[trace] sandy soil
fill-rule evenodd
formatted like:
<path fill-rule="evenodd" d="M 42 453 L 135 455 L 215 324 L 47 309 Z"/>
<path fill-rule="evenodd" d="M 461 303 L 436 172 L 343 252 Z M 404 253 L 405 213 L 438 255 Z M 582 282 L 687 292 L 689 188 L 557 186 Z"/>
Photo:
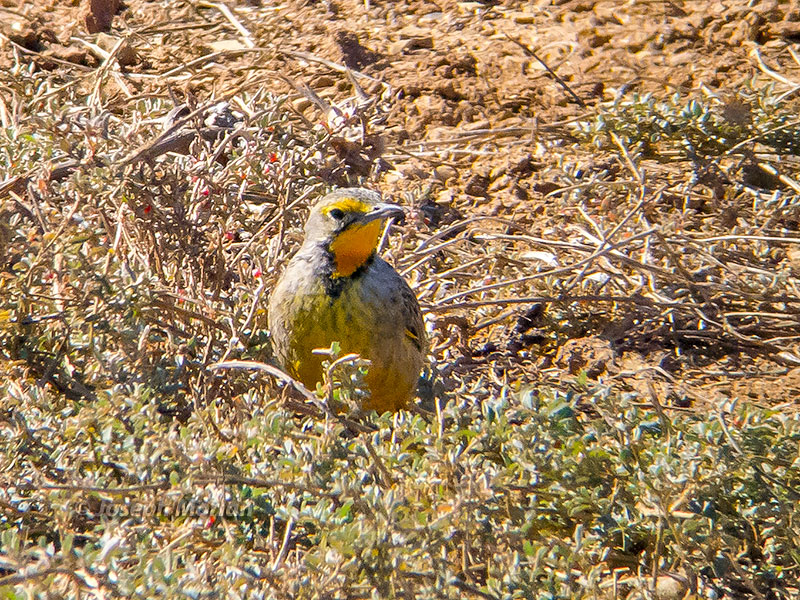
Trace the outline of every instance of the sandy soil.
<path fill-rule="evenodd" d="M 152 97 L 223 98 L 260 87 L 276 93 L 290 93 L 292 108 L 314 123 L 328 118 L 302 91 L 308 85 L 322 100 L 345 108 L 358 102 L 359 88 L 376 107 L 348 171 L 331 171 L 331 183 L 342 183 L 366 175 L 386 194 L 425 193 L 416 208 L 422 237 L 433 235 L 463 216 L 500 216 L 536 234 L 560 211 L 547 194 L 563 185 L 561 177 L 566 168 L 595 172 L 626 168 L 603 153 L 560 153 L 570 121 L 590 114 L 595 106 L 631 92 L 720 98 L 735 113 L 738 90 L 768 68 L 786 78 L 800 80 L 800 66 L 786 49 L 795 38 L 800 39 L 800 10 L 795 3 L 730 1 L 632 2 L 561 0 L 527 2 L 335 1 L 244 2 L 223 4 L 132 0 L 104 15 L 98 5 L 2 0 L 0 11 L 0 69 L 32 58 L 39 68 L 90 80 L 112 51 L 120 64 L 118 75 L 106 79 L 101 92 L 105 107 L 122 116 L 133 102 Z M 658 389 L 630 374 L 662 364 L 669 352 L 657 344 L 626 353 L 598 336 L 575 333 L 548 350 L 537 351 L 536 331 L 526 330 L 524 308 L 516 308 L 494 324 L 463 311 L 440 317 L 464 334 L 458 353 L 440 353 L 442 359 L 458 358 L 462 369 L 497 359 L 523 366 L 531 379 L 562 376 L 566 372 L 605 373 L 646 394 L 679 395 L 688 381 L 695 397 L 727 393 L 769 403 L 792 399 L 800 389 L 798 370 L 779 368 L 764 358 L 726 356 L 713 363 L 681 365 L 684 383 L 663 383 Z M 88 32 L 111 18 L 111 27 L 100 35 Z M 341 154 L 349 152 L 347 140 L 341 141 Z M 495 350 L 505 348 L 507 354 L 498 359 Z M 348 78 L 344 66 L 358 74 Z"/>

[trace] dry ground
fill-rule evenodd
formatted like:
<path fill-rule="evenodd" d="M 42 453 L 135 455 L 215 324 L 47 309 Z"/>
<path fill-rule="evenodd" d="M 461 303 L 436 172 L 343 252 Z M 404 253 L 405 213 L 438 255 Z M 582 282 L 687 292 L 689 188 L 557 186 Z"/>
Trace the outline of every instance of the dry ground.
<path fill-rule="evenodd" d="M 0 221 L 2 360 L 9 398 L 33 390 L 93 406 L 100 392 L 140 384 L 159 391 L 158 416 L 186 421 L 218 401 L 226 407 L 212 418 L 217 461 L 238 460 L 235 429 L 277 392 L 275 384 L 229 382 L 207 375 L 206 366 L 223 358 L 268 358 L 262 300 L 298 242 L 307 204 L 327 187 L 359 183 L 379 190 L 410 208 L 407 223 L 396 227 L 387 254 L 417 290 L 431 332 L 433 383 L 422 394 L 422 409 L 444 404 L 491 421 L 501 400 L 527 407 L 539 388 L 567 394 L 602 388 L 604 393 L 576 403 L 584 423 L 633 419 L 644 406 L 669 431 L 664 413 L 694 418 L 743 405 L 795 416 L 800 382 L 800 235 L 797 92 L 800 87 L 800 11 L 795 2 L 691 1 L 386 2 L 345 0 L 230 3 L 127 0 L 103 34 L 87 32 L 87 4 L 0 0 L 0 119 L 8 137 L 0 159 Z M 627 544 L 627 529 L 580 565 L 581 585 L 591 587 L 590 568 L 636 564 L 647 576 L 662 552 L 687 571 L 742 552 L 727 593 L 732 597 L 789 597 L 796 582 L 794 556 L 749 513 L 736 526 L 758 530 L 740 549 L 674 535 L 678 551 L 668 554 L 660 521 L 650 543 Z M 458 583 L 446 593 L 493 597 L 492 548 L 471 549 L 468 534 L 442 543 Z M 597 501 L 571 507 L 567 523 L 543 522 L 508 541 L 498 532 L 498 558 L 550 535 L 580 545 L 576 525 Z M 782 475 L 755 465 L 756 483 L 795 499 L 791 443 L 776 444 Z M 660 508 L 680 509 L 727 478 L 723 475 L 660 495 Z M 381 594 L 411 595 L 416 582 L 434 586 L 434 575 L 393 578 Z M 220 130 L 205 117 L 217 100 L 226 100 L 239 116 Z M 67 485 L 62 469 L 34 461 L 37 485 Z M 105 459 L 97 469 L 115 472 L 104 484 L 142 482 Z M 719 461 L 750 451 L 763 457 L 772 449 L 741 444 Z M 285 584 L 268 581 L 287 598 L 301 591 L 288 576 Z M 618 414 L 594 398 L 627 398 Z M 270 529 L 270 544 L 280 527 L 289 541 L 295 517 Z M 290 561 L 278 538 L 268 562 Z M 441 481 L 460 481 L 462 465 L 450 466 Z M 505 443 L 482 450 L 500 465 Z M 590 479 L 580 488 L 622 497 Z M 508 482 L 515 501 L 534 488 Z M 178 103 L 189 108 L 166 124 L 161 120 Z M 16 583 L 19 570 L 9 565 L 0 583 Z M 715 440 L 731 440 L 723 415 Z M 343 585 L 331 594 L 366 596 Z M 564 589 L 578 593 L 568 572 Z M 553 423 L 564 415 L 554 400 Z M 141 316 L 135 336 L 126 327 Z M 797 540 L 789 525 L 780 534 Z M 97 411 L 118 411 L 113 402 Z"/>
<path fill-rule="evenodd" d="M 542 267 L 542 259 L 570 263 L 547 243 L 599 242 L 641 197 L 642 202 L 632 220 L 662 225 L 665 233 L 702 229 L 716 233 L 771 233 L 740 214 L 751 195 L 732 197 L 723 187 L 749 182 L 745 168 L 710 176 L 701 158 L 684 151 L 636 157 L 636 167 L 616 147 L 576 148 L 571 122 L 593 119 L 604 104 L 639 94 L 703 99 L 733 123 L 751 121 L 752 87 L 774 85 L 789 91 L 799 67 L 790 50 L 798 16 L 794 3 L 762 2 L 573 2 L 294 2 L 236 5 L 232 14 L 211 3 L 128 2 L 115 18 L 113 30 L 100 40 L 86 33 L 86 8 L 54 2 L 44 6 L 8 1 L 4 9 L 5 69 L 16 60 L 32 60 L 41 68 L 78 78 L 69 83 L 92 97 L 90 111 L 106 110 L 122 121 L 133 104 L 150 98 L 204 101 L 260 90 L 290 95 L 291 108 L 313 123 L 330 121 L 303 91 L 308 85 L 323 101 L 353 108 L 357 91 L 350 80 L 356 79 L 368 97 L 370 120 L 362 132 L 345 129 L 334 148 L 344 163 L 322 172 L 323 180 L 334 185 L 363 180 L 389 195 L 414 194 L 414 242 L 418 245 L 456 223 L 449 235 L 474 236 L 517 233 L 544 240 L 547 253 L 536 255 L 536 243 L 486 241 L 465 251 L 473 264 L 433 291 L 421 285 L 419 294 L 438 321 L 438 361 L 445 365 L 464 353 L 461 361 L 494 366 L 497 373 L 530 383 L 559 375 L 566 364 L 574 373 L 593 360 L 595 370 L 635 386 L 623 373 L 666 367 L 669 382 L 680 381 L 681 395 L 708 397 L 733 396 L 771 403 L 793 400 L 798 389 L 794 359 L 775 360 L 782 347 L 767 343 L 757 323 L 746 323 L 751 339 L 733 334 L 716 307 L 709 318 L 720 325 L 723 348 L 699 359 L 693 342 L 655 325 L 647 332 L 635 326 L 636 313 L 613 304 L 571 304 L 559 318 L 570 321 L 567 334 L 514 339 L 514 321 L 536 302 L 496 309 L 491 299 L 548 296 L 525 286 L 501 284 Z M 765 269 L 793 272 L 795 256 L 779 245 Z M 590 182 L 633 179 L 641 186 L 620 196 Z M 487 301 L 476 311 L 464 311 L 443 288 L 457 290 L 460 300 Z M 423 266 L 416 276 L 425 283 L 447 268 Z M 127 43 L 117 54 L 125 66 L 104 59 L 123 38 Z M 466 294 L 465 289 L 500 283 L 499 290 Z M 587 186 L 578 203 L 568 198 L 576 186 Z M 504 257 L 525 254 L 530 257 L 509 267 Z M 553 294 L 566 300 L 579 281 Z M 708 328 L 700 319 L 682 326 Z M 344 66 L 363 75 L 347 77 Z M 635 283 L 621 293 L 638 293 Z"/>

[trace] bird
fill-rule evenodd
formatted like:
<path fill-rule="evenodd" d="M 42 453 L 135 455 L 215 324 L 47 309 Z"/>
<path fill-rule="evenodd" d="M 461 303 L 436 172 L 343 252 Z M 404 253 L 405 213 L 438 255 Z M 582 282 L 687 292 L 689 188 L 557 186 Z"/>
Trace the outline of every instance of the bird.
<path fill-rule="evenodd" d="M 380 413 L 407 408 L 413 399 L 428 347 L 421 309 L 414 293 L 402 276 L 388 263 L 377 255 L 377 247 L 388 220 L 404 217 L 404 211 L 399 205 L 383 201 L 380 193 L 362 188 L 342 188 L 329 193 L 312 206 L 304 228 L 304 240 L 299 250 L 290 260 L 271 293 L 268 309 L 268 323 L 275 359 L 287 373 L 312 390 L 322 379 L 322 356 L 312 353 L 313 349 L 328 348 L 334 342 L 339 342 L 342 353 L 356 353 L 371 362 L 364 380 L 370 396 L 361 403 L 362 410 L 375 410 Z"/>

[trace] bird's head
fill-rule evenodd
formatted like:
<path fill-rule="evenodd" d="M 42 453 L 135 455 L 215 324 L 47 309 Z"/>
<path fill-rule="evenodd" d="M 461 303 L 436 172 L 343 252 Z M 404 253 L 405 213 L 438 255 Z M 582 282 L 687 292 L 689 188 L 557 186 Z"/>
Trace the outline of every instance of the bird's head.
<path fill-rule="evenodd" d="M 382 202 L 379 193 L 360 188 L 347 188 L 334 191 L 327 195 L 313 206 L 305 227 L 306 243 L 321 244 L 331 253 L 335 266 L 334 275 L 343 277 L 350 276 L 370 258 L 375 251 L 386 221 L 391 218 L 404 218 L 404 211 L 399 205 Z"/>

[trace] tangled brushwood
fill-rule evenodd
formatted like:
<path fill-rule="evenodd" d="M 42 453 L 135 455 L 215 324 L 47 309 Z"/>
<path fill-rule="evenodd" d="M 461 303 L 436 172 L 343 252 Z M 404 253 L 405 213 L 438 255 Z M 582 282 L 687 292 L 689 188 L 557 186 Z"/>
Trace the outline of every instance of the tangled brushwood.
<path fill-rule="evenodd" d="M 460 3 L 429 10 L 422 3 L 294 2 L 268 6 L 130 0 L 111 40 L 74 33 L 70 6 L 0 8 L 0 507 L 0 592 L 8 597 L 475 598 L 792 598 L 798 595 L 800 324 L 800 174 L 795 73 L 800 60 L 788 44 L 796 17 L 787 9 L 732 0 L 719 16 L 685 4 L 559 2 L 533 13 L 512 3 Z M 268 297 L 300 244 L 311 204 L 342 186 L 372 188 L 407 211 L 381 244 L 381 256 L 409 283 L 421 306 L 430 350 L 413 409 L 380 415 L 357 410 L 373 366 L 333 344 L 321 355 L 323 380 L 310 390 L 278 371 L 268 329 Z M 670 26 L 645 35 L 655 9 Z M 633 58 L 650 63 L 634 77 L 628 70 Z M 350 26 L 331 35 L 331 22 Z"/>

